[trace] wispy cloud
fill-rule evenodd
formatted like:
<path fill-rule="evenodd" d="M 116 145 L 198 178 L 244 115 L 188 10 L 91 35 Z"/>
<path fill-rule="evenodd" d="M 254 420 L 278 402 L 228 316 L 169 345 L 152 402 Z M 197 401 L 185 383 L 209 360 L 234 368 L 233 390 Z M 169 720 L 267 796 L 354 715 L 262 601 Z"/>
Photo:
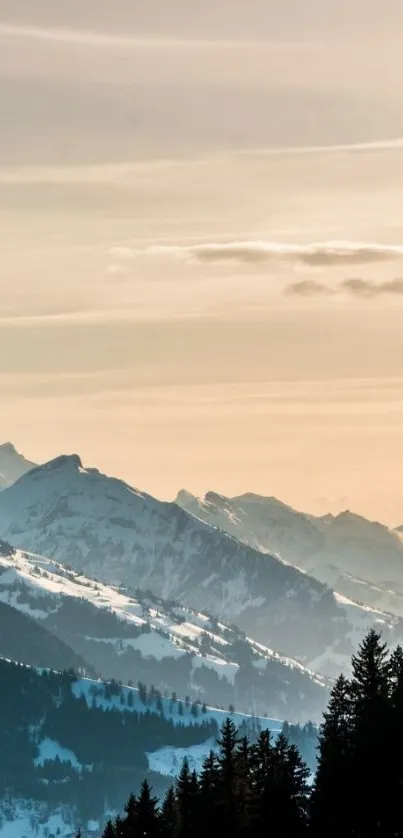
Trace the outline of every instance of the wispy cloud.
<path fill-rule="evenodd" d="M 281 155 L 286 156 L 294 156 L 331 154 L 364 152 L 398 151 L 403 149 L 403 137 L 397 136 L 374 141 L 351 143 L 345 143 L 321 145 L 302 145 L 279 147 L 268 147 L 248 149 L 237 152 L 241 156 L 254 156 L 259 155 L 268 157 Z"/>
<path fill-rule="evenodd" d="M 308 280 L 289 284 L 284 290 L 285 294 L 291 296 L 309 297 L 318 296 L 331 296 L 346 293 L 352 296 L 362 298 L 373 298 L 385 295 L 403 295 L 403 279 L 398 278 L 381 282 L 375 282 L 358 278 L 350 278 L 334 286 L 325 283 Z"/>
<path fill-rule="evenodd" d="M 297 282 L 287 285 L 284 291 L 285 294 L 291 296 L 311 297 L 318 296 L 331 296 L 337 292 L 331 287 L 326 284 L 312 280 L 305 280 L 303 281 Z"/>
<path fill-rule="evenodd" d="M 174 49 L 181 48 L 190 51 L 195 48 L 220 49 L 242 48 L 246 50 L 259 46 L 260 42 L 226 39 L 158 37 L 153 37 L 129 35 L 109 34 L 103 32 L 61 27 L 38 27 L 30 25 L 21 25 L 0 22 L 0 37 L 8 37 L 33 41 L 45 41 L 63 44 L 83 45 L 87 47 L 124 49 L 139 48 L 159 48 Z"/>
<path fill-rule="evenodd" d="M 102 47 L 109 46 L 123 46 L 133 40 L 99 33 L 73 29 L 24 26 L 5 23 L 0 23 L 0 37 L 8 37 L 33 41 L 47 41 L 60 43 L 81 44 L 88 46 Z"/>
<path fill-rule="evenodd" d="M 373 282 L 359 278 L 352 278 L 344 281 L 341 285 L 342 289 L 350 293 L 355 296 L 364 297 L 374 297 L 387 294 L 402 295 L 403 293 L 403 279 L 397 278 L 381 282 Z"/>
<path fill-rule="evenodd" d="M 236 242 L 184 245 L 151 246 L 143 250 L 126 247 L 112 247 L 109 253 L 115 258 L 126 259 L 134 258 L 142 254 L 161 256 L 165 255 L 203 263 L 233 262 L 238 263 L 257 264 L 276 261 L 320 267 L 336 265 L 365 264 L 403 258 L 403 245 L 385 245 L 377 243 L 368 243 L 341 241 L 320 242 L 308 244 L 287 243 L 270 241 L 240 241 Z"/>

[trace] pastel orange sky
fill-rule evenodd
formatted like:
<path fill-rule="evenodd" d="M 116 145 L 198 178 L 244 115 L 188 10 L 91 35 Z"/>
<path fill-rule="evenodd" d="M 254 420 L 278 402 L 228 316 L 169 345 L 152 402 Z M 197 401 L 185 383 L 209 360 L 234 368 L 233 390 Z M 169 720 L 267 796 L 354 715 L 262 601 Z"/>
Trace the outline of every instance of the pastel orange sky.
<path fill-rule="evenodd" d="M 306 511 L 321 512 L 347 507 L 393 524 L 403 524 L 403 58 L 397 34 L 403 29 L 401 0 L 359 0 L 343 4 L 320 0 L 254 0 L 223 2 L 102 0 L 61 4 L 43 0 L 6 0 L 0 7 L 0 293 L 0 441 L 11 439 L 28 458 L 42 460 L 63 452 L 79 452 L 86 465 L 94 465 L 167 499 L 183 486 L 199 494 L 211 488 L 231 495 L 249 490 L 277 496 Z"/>

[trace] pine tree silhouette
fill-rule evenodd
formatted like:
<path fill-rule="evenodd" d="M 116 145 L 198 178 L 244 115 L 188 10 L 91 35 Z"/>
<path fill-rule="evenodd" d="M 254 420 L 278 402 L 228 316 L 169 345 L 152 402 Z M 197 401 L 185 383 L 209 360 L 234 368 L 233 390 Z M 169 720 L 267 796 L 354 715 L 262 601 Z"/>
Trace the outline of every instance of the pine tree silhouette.
<path fill-rule="evenodd" d="M 182 768 L 177 780 L 176 797 L 178 813 L 178 838 L 188 838 L 191 834 L 191 830 L 194 825 L 193 821 L 194 807 L 194 784 L 190 770 L 188 760 L 186 757 L 183 762 Z"/>
<path fill-rule="evenodd" d="M 122 822 L 122 832 L 123 838 L 132 838 L 136 828 L 137 822 L 137 799 L 134 794 L 131 794 L 125 806 L 125 816 Z"/>
<path fill-rule="evenodd" d="M 161 838 L 175 838 L 178 827 L 178 812 L 174 788 L 171 785 L 166 794 L 161 808 L 160 817 L 160 830 Z"/>
<path fill-rule="evenodd" d="M 243 736 L 239 741 L 236 754 L 237 763 L 238 785 L 238 818 L 239 830 L 242 835 L 246 835 L 248 830 L 250 819 L 251 801 L 252 797 L 250 780 L 251 758 L 251 749 L 247 737 Z"/>
<path fill-rule="evenodd" d="M 159 820 L 157 804 L 157 798 L 152 796 L 151 792 L 151 788 L 147 780 L 144 780 L 141 789 L 136 808 L 136 823 L 135 836 L 144 836 L 144 838 L 155 838 L 159 833 Z"/>
<path fill-rule="evenodd" d="M 390 656 L 390 710 L 388 740 L 388 760 L 384 768 L 388 773 L 388 779 L 389 799 L 387 803 L 388 821 L 386 825 L 389 835 L 403 836 L 402 810 L 403 786 L 402 747 L 403 743 L 403 650 L 399 645 Z"/>
<path fill-rule="evenodd" d="M 283 817 L 281 817 L 281 810 L 279 810 L 279 827 L 278 834 L 282 836 L 284 830 L 295 838 L 304 834 L 306 830 L 308 813 L 309 793 L 308 781 L 310 773 L 308 768 L 302 759 L 295 745 L 287 746 L 286 763 L 286 769 L 284 773 L 283 783 L 284 809 Z"/>
<path fill-rule="evenodd" d="M 124 835 L 124 822 L 120 816 L 117 816 L 114 826 L 117 838 L 122 838 Z"/>
<path fill-rule="evenodd" d="M 103 833 L 103 838 L 117 838 L 116 828 L 115 827 L 114 823 L 110 820 L 108 820 L 105 826 Z"/>
<path fill-rule="evenodd" d="M 330 838 L 340 838 L 340 835 L 348 835 L 349 809 L 349 799 L 351 791 L 351 748 L 352 704 L 350 684 L 342 674 L 337 680 L 332 692 L 327 710 L 324 714 L 324 722 L 320 733 L 318 763 L 311 803 L 311 824 L 316 836 L 326 835 Z"/>
<path fill-rule="evenodd" d="M 203 763 L 198 782 L 198 834 L 204 835 L 211 830 L 211 824 L 215 822 L 216 809 L 218 804 L 218 777 L 219 769 L 217 757 L 212 750 L 205 759 Z"/>
<path fill-rule="evenodd" d="M 390 779 L 382 768 L 387 765 L 389 757 L 388 732 L 388 724 L 390 708 L 390 689 L 391 665 L 387 655 L 386 644 L 382 643 L 380 634 L 371 629 L 360 646 L 358 653 L 352 659 L 352 669 L 351 690 L 353 706 L 352 731 L 352 760 L 351 767 L 354 780 L 354 795 L 350 801 L 350 821 L 353 831 L 364 836 L 373 836 L 378 835 L 386 838 L 386 821 Z"/>
<path fill-rule="evenodd" d="M 212 749 L 209 754 L 205 759 L 203 763 L 199 782 L 201 798 L 202 798 L 203 808 L 214 803 L 216 799 L 218 783 L 218 776 L 219 766 L 217 756 Z"/>
<path fill-rule="evenodd" d="M 219 769 L 218 782 L 218 788 L 217 825 L 234 837 L 237 833 L 239 821 L 239 800 L 238 796 L 239 788 L 239 768 L 237 760 L 237 749 L 239 741 L 236 727 L 232 719 L 228 718 L 223 724 L 218 742 L 219 751 L 218 758 Z"/>

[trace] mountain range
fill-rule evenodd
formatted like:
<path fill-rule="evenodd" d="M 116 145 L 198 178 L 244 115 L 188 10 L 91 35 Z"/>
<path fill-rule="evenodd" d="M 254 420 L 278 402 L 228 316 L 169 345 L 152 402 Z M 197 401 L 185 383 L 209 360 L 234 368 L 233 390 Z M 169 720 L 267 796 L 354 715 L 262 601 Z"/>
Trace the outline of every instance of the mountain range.
<path fill-rule="evenodd" d="M 119 480 L 105 476 L 93 468 L 84 468 L 79 456 L 70 454 L 33 468 L 0 493 L 0 535 L 19 549 L 48 557 L 105 584 L 125 588 L 129 591 L 148 590 L 155 596 L 180 602 L 190 608 L 211 614 L 224 623 L 235 623 L 245 634 L 266 647 L 298 660 L 311 669 L 333 676 L 347 663 L 359 640 L 371 625 L 382 625 L 387 639 L 392 642 L 403 637 L 401 620 L 377 609 L 365 608 L 333 591 L 328 585 L 299 569 L 300 555 L 291 562 L 291 545 L 299 543 L 297 528 L 282 521 L 277 527 L 276 548 L 282 542 L 282 558 L 262 543 L 262 524 L 256 528 L 254 545 L 248 543 L 245 532 L 238 524 L 239 510 L 208 498 L 209 521 L 201 504 L 184 509 L 183 492 L 176 503 L 163 502 Z M 275 508 L 290 519 L 297 518 L 304 533 L 300 554 L 309 562 L 314 538 L 319 545 L 324 533 L 308 518 L 276 502 Z M 256 507 L 264 507 L 263 499 L 253 497 L 253 514 L 256 519 Z M 252 518 L 250 514 L 247 526 L 252 534 Z"/>
<path fill-rule="evenodd" d="M 203 498 L 198 498 L 183 489 L 176 498 L 177 504 L 199 519 L 219 528 L 246 544 L 261 551 L 277 554 L 284 560 L 303 569 L 310 575 L 350 598 L 376 608 L 403 616 L 403 527 L 393 530 L 378 522 L 374 522 L 348 511 L 335 515 L 317 517 L 299 512 L 272 497 L 265 497 L 250 493 L 235 497 L 226 497 L 210 491 Z"/>
<path fill-rule="evenodd" d="M 369 627 L 381 628 L 388 643 L 403 642 L 403 529 L 392 530 L 348 512 L 320 517 L 300 513 L 276 499 L 250 494 L 229 498 L 210 491 L 202 500 L 182 490 L 174 502 L 165 502 L 93 468 L 86 468 L 78 455 L 62 455 L 43 465 L 34 465 L 8 443 L 0 446 L 0 742 L 5 769 L 0 774 L 0 836 L 11 835 L 70 836 L 79 822 L 86 822 L 86 832 L 98 836 L 107 815 L 116 813 L 145 773 L 157 793 L 162 793 L 186 754 L 196 770 L 214 745 L 220 724 L 229 713 L 244 734 L 253 736 L 260 727 L 279 732 L 285 719 L 295 722 L 319 721 L 328 699 L 331 678 L 349 666 L 350 658 Z M 305 745 L 314 771 L 317 728 L 310 723 L 295 733 Z"/>

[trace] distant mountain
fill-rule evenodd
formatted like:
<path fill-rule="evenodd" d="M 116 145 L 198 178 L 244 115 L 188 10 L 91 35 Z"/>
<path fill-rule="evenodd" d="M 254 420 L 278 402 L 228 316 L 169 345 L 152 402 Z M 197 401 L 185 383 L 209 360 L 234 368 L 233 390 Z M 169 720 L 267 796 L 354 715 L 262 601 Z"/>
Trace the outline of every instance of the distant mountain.
<path fill-rule="evenodd" d="M 325 539 L 309 516 L 296 511 L 291 507 L 272 497 L 264 497 L 250 493 L 237 497 L 230 498 L 211 491 L 206 494 L 204 498 L 199 498 L 182 489 L 177 495 L 176 502 L 179 506 L 202 520 L 227 532 L 258 550 L 278 554 L 285 561 L 294 563 L 296 552 L 300 556 L 303 564 L 310 561 L 312 555 L 322 548 Z M 272 546 L 268 547 L 270 541 Z"/>
<path fill-rule="evenodd" d="M 16 450 L 14 446 L 9 441 L 0 445 L 0 490 L 5 488 L 10 485 L 21 476 L 34 467 L 35 464 L 27 460 L 20 454 Z"/>
<path fill-rule="evenodd" d="M 363 631 L 362 614 L 354 605 L 339 601 L 328 587 L 270 554 L 257 550 L 190 514 L 174 503 L 164 503 L 118 480 L 106 477 L 94 469 L 85 469 L 77 455 L 61 457 L 33 469 L 0 494 L 0 535 L 22 549 L 48 556 L 109 584 L 135 589 L 150 590 L 155 596 L 179 601 L 195 609 L 212 614 L 225 623 L 234 622 L 242 630 L 265 646 L 302 661 L 311 668 L 320 667 L 321 672 L 334 674 L 340 667 L 340 659 L 347 661 Z M 377 619 L 377 615 L 365 614 L 366 622 Z"/>
<path fill-rule="evenodd" d="M 403 533 L 376 522 L 371 521 L 347 511 L 336 516 L 330 515 L 319 517 L 303 514 L 271 497 L 265 497 L 250 493 L 236 497 L 225 497 L 209 491 L 202 500 L 185 491 L 181 491 L 175 500 L 179 505 L 199 519 L 219 528 L 256 549 L 277 554 L 286 561 L 303 569 L 312 576 L 353 599 L 379 609 L 403 616 Z"/>
<path fill-rule="evenodd" d="M 0 616 L 2 602 L 11 612 L 15 609 L 39 621 L 38 631 L 44 627 L 83 657 L 103 677 L 152 684 L 162 690 L 227 707 L 232 705 L 245 712 L 251 709 L 260 714 L 266 713 L 293 721 L 306 721 L 320 718 L 328 698 L 327 682 L 304 668 L 300 663 L 282 656 L 249 639 L 235 627 L 225 625 L 210 616 L 171 602 L 166 602 L 143 592 L 132 595 L 95 582 L 55 562 L 40 557 L 4 549 L 0 559 Z M 8 653 L 6 637 L 0 647 L 4 655 L 26 661 L 22 654 Z M 40 661 L 45 666 L 47 645 L 41 651 Z M 20 644 L 24 644 L 25 633 L 19 632 Z M 56 666 L 53 655 L 48 665 Z"/>

